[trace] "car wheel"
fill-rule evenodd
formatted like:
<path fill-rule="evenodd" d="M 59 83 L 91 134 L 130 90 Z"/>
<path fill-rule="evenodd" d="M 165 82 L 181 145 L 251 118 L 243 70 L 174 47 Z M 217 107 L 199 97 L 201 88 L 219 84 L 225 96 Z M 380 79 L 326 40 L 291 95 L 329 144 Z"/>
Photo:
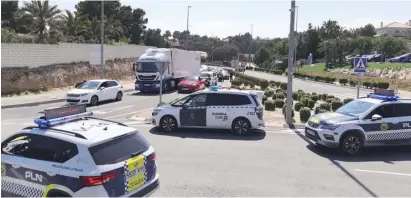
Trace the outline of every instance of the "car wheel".
<path fill-rule="evenodd" d="M 116 96 L 116 99 L 114 100 L 121 101 L 122 100 L 123 94 L 121 91 L 119 91 Z"/>
<path fill-rule="evenodd" d="M 161 118 L 160 123 L 160 127 L 163 131 L 167 132 L 171 132 L 177 129 L 178 125 L 177 127 L 177 120 L 172 116 L 165 116 Z"/>
<path fill-rule="evenodd" d="M 363 140 L 360 134 L 352 132 L 342 137 L 344 138 L 342 140 L 340 143 L 339 148 L 342 153 L 346 155 L 350 155 L 353 156 L 361 154 L 363 149 Z"/>
<path fill-rule="evenodd" d="M 232 124 L 232 132 L 237 135 L 244 135 L 248 133 L 251 127 L 251 125 L 249 121 L 247 119 L 243 118 L 237 118 L 239 119 L 235 119 Z"/>
<path fill-rule="evenodd" d="M 90 104 L 92 106 L 96 106 L 98 104 L 99 100 L 97 96 L 93 96 L 91 99 Z"/>

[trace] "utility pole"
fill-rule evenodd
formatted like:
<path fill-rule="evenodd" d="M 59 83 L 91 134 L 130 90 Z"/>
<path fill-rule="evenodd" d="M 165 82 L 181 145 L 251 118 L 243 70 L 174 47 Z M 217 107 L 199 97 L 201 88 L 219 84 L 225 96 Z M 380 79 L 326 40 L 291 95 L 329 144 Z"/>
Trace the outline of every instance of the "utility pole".
<path fill-rule="evenodd" d="M 252 48 L 253 38 L 253 24 L 250 24 L 251 28 L 251 37 L 249 51 L 249 66 L 251 67 L 252 58 L 251 55 Z"/>
<path fill-rule="evenodd" d="M 297 40 L 294 46 L 295 46 L 294 49 L 294 64 L 297 69 L 298 66 L 296 65 L 297 59 L 297 50 L 298 40 Z M 298 32 L 298 20 L 299 8 L 298 6 L 294 6 L 297 8 L 296 13 L 296 22 L 295 26 L 296 28 L 295 32 L 299 33 Z"/>
<path fill-rule="evenodd" d="M 189 32 L 189 18 L 190 10 L 191 6 L 188 6 L 187 11 L 187 32 L 186 36 L 185 49 L 188 50 L 188 46 Z"/>
<path fill-rule="evenodd" d="M 293 73 L 293 61 L 294 55 L 293 55 L 295 44 L 294 46 L 294 41 L 295 33 L 294 35 L 295 19 L 295 4 L 296 4 L 295 0 L 291 0 L 290 19 L 290 25 L 289 42 L 288 63 L 288 68 L 287 73 L 288 77 L 287 86 L 287 99 L 286 118 L 287 124 L 291 125 L 292 123 L 292 116 L 293 104 L 292 93 Z"/>
<path fill-rule="evenodd" d="M 103 79 L 105 78 L 104 71 L 104 67 L 105 63 L 104 58 L 104 42 L 105 38 L 104 33 L 104 0 L 102 0 L 101 3 L 101 58 L 101 66 L 100 70 L 101 74 L 100 73 L 100 78 Z"/>

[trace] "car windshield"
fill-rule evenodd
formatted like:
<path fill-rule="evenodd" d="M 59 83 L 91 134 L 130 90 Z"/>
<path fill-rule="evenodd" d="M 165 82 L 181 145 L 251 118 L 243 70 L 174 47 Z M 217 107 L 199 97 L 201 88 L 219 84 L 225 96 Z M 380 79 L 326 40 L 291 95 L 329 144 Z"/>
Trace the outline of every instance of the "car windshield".
<path fill-rule="evenodd" d="M 372 103 L 358 100 L 354 100 L 346 104 L 339 108 L 336 112 L 339 113 L 351 116 L 359 116 L 364 113 L 371 108 L 371 107 L 375 105 Z"/>
<path fill-rule="evenodd" d="M 158 70 L 155 62 L 139 62 L 136 69 L 136 72 L 141 73 L 154 73 L 158 72 Z"/>
<path fill-rule="evenodd" d="M 191 98 L 191 96 L 186 96 L 186 97 L 179 99 L 171 103 L 171 105 L 180 106 L 184 104 L 187 100 Z"/>
<path fill-rule="evenodd" d="M 87 81 L 78 86 L 77 89 L 96 89 L 100 84 L 100 82 L 98 81 Z"/>
<path fill-rule="evenodd" d="M 198 80 L 198 77 L 193 77 L 195 76 L 191 77 L 188 77 L 184 78 L 184 81 L 195 82 L 199 81 Z"/>
<path fill-rule="evenodd" d="M 202 73 L 200 76 L 204 78 L 209 78 L 212 76 L 208 73 Z"/>

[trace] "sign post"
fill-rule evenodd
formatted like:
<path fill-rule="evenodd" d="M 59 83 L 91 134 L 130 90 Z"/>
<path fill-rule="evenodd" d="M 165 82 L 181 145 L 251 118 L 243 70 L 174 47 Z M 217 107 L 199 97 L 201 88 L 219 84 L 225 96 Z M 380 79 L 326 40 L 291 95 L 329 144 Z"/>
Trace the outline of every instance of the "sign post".
<path fill-rule="evenodd" d="M 359 98 L 360 92 L 361 79 L 362 73 L 364 73 L 366 72 L 367 62 L 367 58 L 359 57 L 354 59 L 354 72 L 357 73 L 358 78 L 357 83 L 357 98 Z"/>
<path fill-rule="evenodd" d="M 168 64 L 164 62 L 160 62 L 162 63 L 157 63 L 156 66 L 159 71 L 160 75 L 160 85 L 159 100 L 159 104 L 163 103 L 162 102 L 162 97 L 163 81 L 163 76 L 165 72 L 166 68 Z"/>

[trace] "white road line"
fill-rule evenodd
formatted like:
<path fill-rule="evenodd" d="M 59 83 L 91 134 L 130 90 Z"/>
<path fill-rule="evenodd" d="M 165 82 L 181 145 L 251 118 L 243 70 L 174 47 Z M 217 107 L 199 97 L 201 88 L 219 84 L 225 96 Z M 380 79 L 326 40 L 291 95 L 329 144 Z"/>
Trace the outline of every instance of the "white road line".
<path fill-rule="evenodd" d="M 112 108 L 101 110 L 95 110 L 97 111 L 90 110 L 94 113 L 98 115 L 106 114 L 109 113 L 121 110 L 135 106 L 136 105 L 127 105 L 129 106 L 124 106 L 120 107 Z M 112 111 L 106 111 L 110 109 Z"/>
<path fill-rule="evenodd" d="M 119 117 L 126 115 L 128 115 L 132 114 L 139 113 L 152 110 L 155 108 L 147 108 L 149 109 L 145 109 L 137 111 L 127 113 L 121 114 L 114 116 L 106 117 L 103 119 L 109 119 Z"/>
<path fill-rule="evenodd" d="M 354 169 L 355 171 L 362 172 L 373 173 L 382 174 L 395 175 L 402 176 L 406 176 L 411 177 L 411 174 L 401 173 L 390 172 L 380 171 L 365 170 L 359 169 Z"/>

